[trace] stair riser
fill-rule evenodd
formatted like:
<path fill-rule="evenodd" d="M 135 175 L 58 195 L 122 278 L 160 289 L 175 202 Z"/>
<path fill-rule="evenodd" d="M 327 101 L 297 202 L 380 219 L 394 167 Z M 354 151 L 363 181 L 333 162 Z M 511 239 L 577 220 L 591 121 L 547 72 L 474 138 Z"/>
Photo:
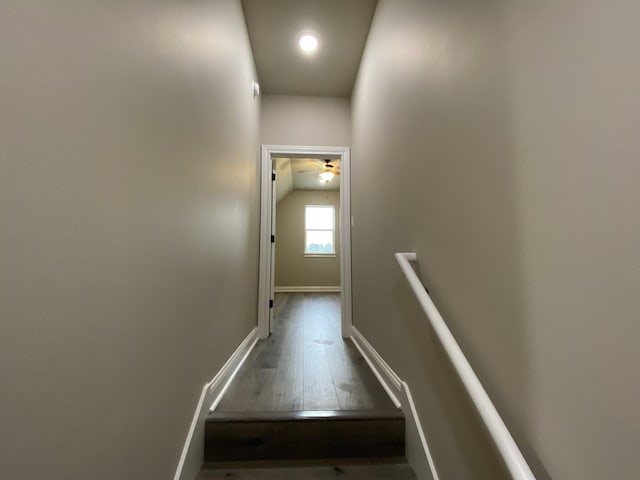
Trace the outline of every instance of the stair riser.
<path fill-rule="evenodd" d="M 360 458 L 404 456 L 404 419 L 375 419 L 373 420 L 343 420 L 337 421 L 315 420 L 297 421 L 207 422 L 205 434 L 205 462 L 226 461 L 279 460 L 315 459 L 324 458 Z"/>

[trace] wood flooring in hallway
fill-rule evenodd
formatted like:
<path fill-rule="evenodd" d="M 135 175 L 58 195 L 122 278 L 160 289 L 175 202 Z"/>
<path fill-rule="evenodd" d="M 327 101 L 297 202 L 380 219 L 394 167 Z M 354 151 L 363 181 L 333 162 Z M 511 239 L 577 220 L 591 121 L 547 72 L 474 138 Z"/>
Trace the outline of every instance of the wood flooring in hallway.
<path fill-rule="evenodd" d="M 340 328 L 340 295 L 329 293 L 277 293 L 275 301 L 274 323 L 271 336 L 267 339 L 259 341 L 241 368 L 215 411 L 219 413 L 298 411 L 347 411 L 351 410 L 390 411 L 395 407 L 352 342 L 341 337 Z"/>

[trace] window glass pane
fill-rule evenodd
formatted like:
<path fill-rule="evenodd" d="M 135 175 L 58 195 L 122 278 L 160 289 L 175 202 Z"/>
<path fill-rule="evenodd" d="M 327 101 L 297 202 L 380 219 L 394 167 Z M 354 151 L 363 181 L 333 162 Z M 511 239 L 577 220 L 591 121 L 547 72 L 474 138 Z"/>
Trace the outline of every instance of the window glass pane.
<path fill-rule="evenodd" d="M 306 206 L 306 213 L 305 217 L 306 229 L 330 230 L 334 230 L 334 208 L 331 206 Z"/>
<path fill-rule="evenodd" d="M 334 231 L 307 231 L 306 236 L 305 253 L 318 254 L 331 254 L 335 253 L 334 246 Z"/>

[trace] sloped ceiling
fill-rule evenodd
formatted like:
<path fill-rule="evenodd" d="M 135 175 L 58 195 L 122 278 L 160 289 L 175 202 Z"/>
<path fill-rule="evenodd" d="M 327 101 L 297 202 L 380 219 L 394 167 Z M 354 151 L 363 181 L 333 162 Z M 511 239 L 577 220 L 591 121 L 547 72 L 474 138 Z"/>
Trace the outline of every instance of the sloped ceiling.
<path fill-rule="evenodd" d="M 335 176 L 332 180 L 326 183 L 320 183 L 319 178 L 319 174 L 309 173 L 300 173 L 303 171 L 308 171 L 321 170 L 323 161 L 319 159 L 303 158 L 275 158 L 276 180 L 276 203 L 285 198 L 292 190 L 328 190 L 339 191 L 340 185 L 339 176 Z M 339 166 L 340 160 L 332 160 L 332 165 Z"/>
<path fill-rule="evenodd" d="M 262 91 L 267 94 L 350 97 L 373 16 L 378 0 L 242 0 L 244 12 Z M 298 49 L 297 40 L 303 32 L 311 32 L 318 36 L 320 44 L 318 50 L 311 55 L 305 54 Z"/>

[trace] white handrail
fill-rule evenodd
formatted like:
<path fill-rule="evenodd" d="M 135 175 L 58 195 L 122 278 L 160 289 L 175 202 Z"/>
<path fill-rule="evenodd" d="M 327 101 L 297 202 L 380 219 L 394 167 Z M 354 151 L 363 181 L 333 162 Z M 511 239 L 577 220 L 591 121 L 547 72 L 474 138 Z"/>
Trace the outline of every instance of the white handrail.
<path fill-rule="evenodd" d="M 486 426 L 506 465 L 513 479 L 518 480 L 535 480 L 535 477 L 510 433 L 468 361 L 421 282 L 409 263 L 417 261 L 417 255 L 413 253 L 396 253 L 395 256 L 399 264 L 446 352 Z"/>

